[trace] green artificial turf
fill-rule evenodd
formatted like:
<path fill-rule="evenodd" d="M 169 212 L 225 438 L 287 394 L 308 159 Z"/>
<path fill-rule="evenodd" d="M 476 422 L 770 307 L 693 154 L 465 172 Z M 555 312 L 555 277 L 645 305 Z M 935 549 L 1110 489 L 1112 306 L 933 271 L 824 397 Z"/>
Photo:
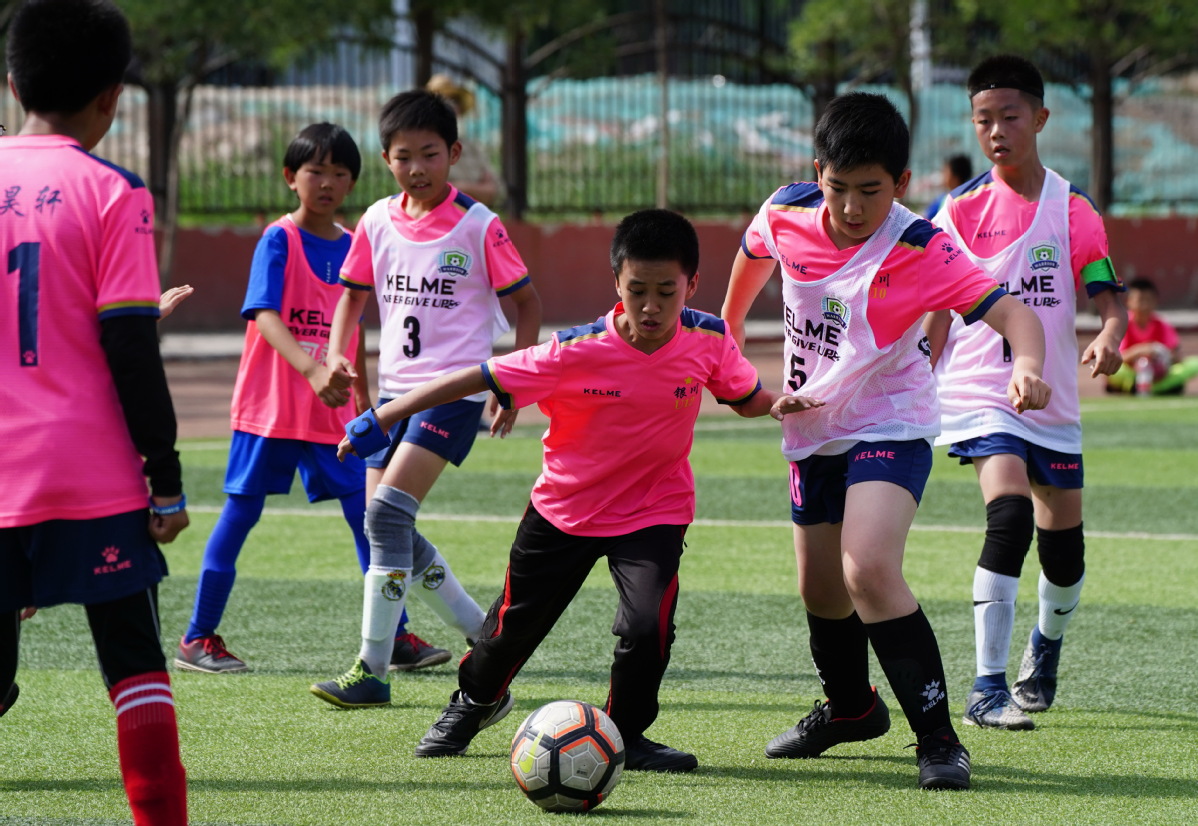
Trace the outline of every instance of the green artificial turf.
<path fill-rule="evenodd" d="M 700 510 L 682 564 L 678 634 L 652 738 L 697 753 L 701 769 L 689 775 L 626 774 L 608 801 L 589 816 L 607 824 L 1192 823 L 1198 820 L 1198 630 L 1198 517 L 1195 513 L 1198 400 L 1096 400 L 1085 405 L 1087 580 L 1082 606 L 1066 637 L 1058 702 L 1029 733 L 958 728 L 974 759 L 974 789 L 964 793 L 926 793 L 916 789 L 912 738 L 875 662 L 870 671 L 893 712 L 894 726 L 882 739 L 837 747 L 818 761 L 767 761 L 763 745 L 803 716 L 821 695 L 807 652 L 803 611 L 795 592 L 785 472 L 773 425 L 722 418 L 702 419 L 694 452 Z M 245 548 L 221 633 L 254 670 L 236 675 L 173 674 L 193 824 L 480 824 L 553 822 L 519 794 L 506 765 L 509 742 L 521 719 L 544 702 L 569 697 L 602 704 L 606 693 L 615 592 L 601 567 L 512 685 L 518 703 L 510 717 L 479 735 L 466 757 L 418 761 L 411 751 L 455 687 L 451 665 L 395 677 L 391 709 L 339 712 L 308 694 L 308 684 L 344 672 L 357 652 L 361 586 L 349 533 L 335 505 L 308 505 L 298 482 L 292 496 L 273 498 Z M 41 612 L 24 627 L 19 701 L 0 723 L 0 824 L 95 826 L 130 822 L 117 767 L 113 713 L 99 678 L 81 609 L 65 606 Z M 447 471 L 422 511 L 422 531 L 442 549 L 471 593 L 485 606 L 499 594 L 510 540 L 540 462 L 536 432 L 526 427 L 504 443 L 481 439 L 464 468 Z M 960 712 L 973 672 L 971 585 L 984 515 L 971 469 L 957 466 L 941 449 L 907 551 L 906 574 L 938 634 L 955 715 Z M 223 442 L 183 446 L 193 524 L 167 552 L 173 573 L 161 590 L 164 645 L 170 651 L 186 625 L 203 547 L 222 501 Z M 1036 609 L 1034 552 L 1023 576 L 1011 665 L 1014 669 Z M 429 641 L 461 653 L 462 645 L 418 602 L 410 608 L 415 629 Z"/>

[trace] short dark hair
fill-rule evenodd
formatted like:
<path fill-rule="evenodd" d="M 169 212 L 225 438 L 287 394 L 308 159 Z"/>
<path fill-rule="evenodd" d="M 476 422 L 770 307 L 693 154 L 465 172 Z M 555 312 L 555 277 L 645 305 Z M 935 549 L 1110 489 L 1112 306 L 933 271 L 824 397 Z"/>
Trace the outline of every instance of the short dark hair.
<path fill-rule="evenodd" d="M 1155 283 L 1151 279 L 1144 277 L 1138 277 L 1133 279 L 1126 285 L 1128 291 L 1136 290 L 1146 292 L 1155 295 L 1159 295 L 1158 289 Z"/>
<path fill-rule="evenodd" d="M 105 90 L 121 82 L 132 58 L 132 39 L 128 23 L 122 12 L 110 0 L 26 0 L 13 15 L 7 34 L 7 66 L 23 109 L 27 111 L 73 114 L 83 109 Z"/>
<path fill-rule="evenodd" d="M 438 134 L 450 148 L 458 139 L 457 117 L 452 107 L 443 96 L 422 89 L 418 89 L 397 94 L 384 104 L 379 118 L 379 135 L 383 150 L 388 151 L 397 132 L 406 131 L 427 130 Z"/>
<path fill-rule="evenodd" d="M 993 89 L 1014 89 L 1033 99 L 1033 105 L 1038 108 L 1043 105 L 1044 93 L 1044 83 L 1042 75 L 1033 63 L 1021 56 L 1009 54 L 1001 54 L 985 59 L 975 67 L 968 77 L 967 86 L 970 99 L 981 92 Z"/>
<path fill-rule="evenodd" d="M 296 173 L 305 162 L 314 161 L 320 162 L 328 155 L 332 163 L 342 165 L 349 169 L 353 180 L 357 181 L 361 168 L 361 157 L 358 147 L 349 132 L 341 126 L 326 122 L 308 125 L 290 142 L 284 157 L 284 168 Z"/>
<path fill-rule="evenodd" d="M 678 213 L 664 209 L 646 209 L 632 213 L 621 220 L 616 229 L 610 246 L 610 264 L 617 279 L 627 260 L 645 261 L 677 261 L 688 280 L 697 272 L 699 261 L 699 245 L 697 233 L 689 221 Z"/>
<path fill-rule="evenodd" d="M 845 172 L 875 164 L 882 166 L 896 182 L 907 168 L 910 151 L 910 134 L 904 118 L 891 101 L 883 95 L 857 92 L 837 96 L 827 106 L 815 127 L 814 146 L 816 157 L 825 172 L 829 169 Z"/>
<path fill-rule="evenodd" d="M 968 155 L 960 154 L 956 154 L 946 158 L 946 164 L 949 168 L 952 175 L 961 182 L 969 181 L 973 176 L 973 168 L 971 159 Z"/>

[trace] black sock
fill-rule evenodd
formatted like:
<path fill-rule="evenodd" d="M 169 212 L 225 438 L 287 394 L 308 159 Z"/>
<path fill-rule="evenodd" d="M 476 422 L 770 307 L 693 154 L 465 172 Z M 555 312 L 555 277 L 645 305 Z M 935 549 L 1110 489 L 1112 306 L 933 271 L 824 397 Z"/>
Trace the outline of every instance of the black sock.
<path fill-rule="evenodd" d="M 935 635 L 922 609 L 918 608 L 915 612 L 907 616 L 864 626 L 870 642 L 911 727 L 918 739 L 943 729 L 952 730 L 943 666 Z"/>
<path fill-rule="evenodd" d="M 810 633 L 810 647 L 813 661 L 834 715 L 838 717 L 856 717 L 868 711 L 873 703 L 873 694 L 868 672 L 868 640 L 864 624 L 855 612 L 844 619 L 825 619 L 808 612 L 807 617 Z"/>

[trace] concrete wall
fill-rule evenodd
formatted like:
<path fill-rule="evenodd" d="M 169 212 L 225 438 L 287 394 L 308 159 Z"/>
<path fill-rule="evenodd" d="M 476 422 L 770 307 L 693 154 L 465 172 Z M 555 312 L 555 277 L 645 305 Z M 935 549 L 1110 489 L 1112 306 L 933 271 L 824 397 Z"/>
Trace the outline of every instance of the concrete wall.
<path fill-rule="evenodd" d="M 608 262 L 608 250 L 613 226 L 604 224 L 508 224 L 508 228 L 531 273 L 544 304 L 546 325 L 560 327 L 591 321 L 608 310 L 616 302 L 614 283 Z M 178 331 L 238 330 L 243 324 L 239 316 L 250 261 L 260 233 L 258 229 L 194 229 L 179 231 L 174 284 L 191 283 L 197 291 L 169 322 Z M 1198 309 L 1198 218 L 1127 219 L 1107 218 L 1106 223 L 1116 269 L 1125 281 L 1138 276 L 1154 278 L 1160 290 L 1164 309 Z M 699 290 L 691 306 L 718 314 L 725 293 L 728 273 L 747 219 L 730 222 L 696 222 L 702 250 Z M 780 288 L 774 279 L 756 302 L 752 315 L 772 319 L 778 315 Z"/>

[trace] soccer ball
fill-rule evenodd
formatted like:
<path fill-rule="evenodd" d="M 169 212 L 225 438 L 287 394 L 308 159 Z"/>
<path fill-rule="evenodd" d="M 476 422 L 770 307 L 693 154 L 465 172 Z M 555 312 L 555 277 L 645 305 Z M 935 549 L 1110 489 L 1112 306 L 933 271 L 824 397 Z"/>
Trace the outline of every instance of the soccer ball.
<path fill-rule="evenodd" d="M 511 753 L 511 769 L 517 783 L 528 798 L 548 812 L 584 812 L 594 808 L 607 798 L 621 776 L 625 757 L 623 740 L 616 726 L 604 712 L 592 705 L 577 701 L 556 701 L 538 708 L 524 720 L 513 739 Z"/>

